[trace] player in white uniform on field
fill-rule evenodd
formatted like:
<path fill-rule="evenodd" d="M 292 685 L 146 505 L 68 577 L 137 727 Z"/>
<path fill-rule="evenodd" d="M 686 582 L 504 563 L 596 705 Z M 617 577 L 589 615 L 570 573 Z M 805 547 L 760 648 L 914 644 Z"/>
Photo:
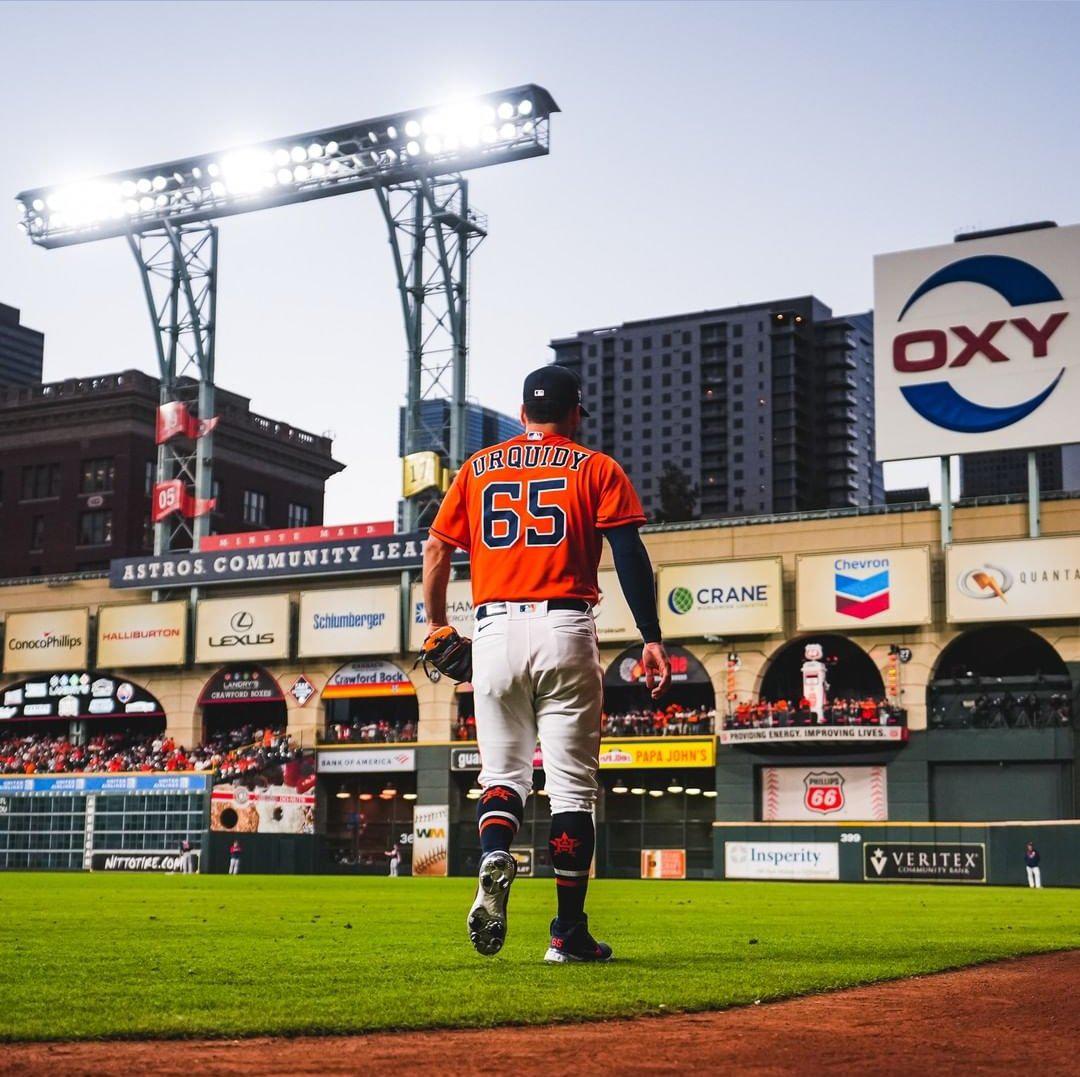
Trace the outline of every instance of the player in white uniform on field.
<path fill-rule="evenodd" d="M 592 608 L 598 600 L 597 569 L 604 535 L 608 538 L 621 585 L 644 640 L 642 663 L 654 699 L 666 690 L 671 674 L 659 630 L 651 563 L 637 530 L 646 520 L 632 484 L 614 459 L 572 441 L 584 414 L 577 377 L 564 367 L 550 366 L 531 373 L 525 381 L 522 417 L 526 433 L 473 455 L 460 470 L 431 526 L 424 559 L 424 588 L 429 634 L 446 625 L 446 590 L 454 547 L 469 551 L 475 619 L 472 658 L 477 737 L 482 763 L 478 817 L 482 855 L 477 896 L 468 918 L 469 937 L 480 954 L 496 954 L 505 940 L 508 893 L 517 868 L 509 852 L 532 787 L 534 748 L 539 737 L 551 812 L 550 851 L 556 877 L 558 906 L 546 959 L 551 962 L 608 960 L 612 950 L 590 936 L 584 905 L 595 842 L 594 820 L 602 703 L 602 677 Z"/>

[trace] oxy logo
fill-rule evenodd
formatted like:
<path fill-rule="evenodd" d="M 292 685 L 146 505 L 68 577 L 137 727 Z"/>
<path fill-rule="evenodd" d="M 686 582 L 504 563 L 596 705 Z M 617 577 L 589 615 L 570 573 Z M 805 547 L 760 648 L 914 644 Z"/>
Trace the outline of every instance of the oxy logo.
<path fill-rule="evenodd" d="M 893 368 L 901 374 L 964 368 L 978 356 L 990 363 L 989 371 L 997 364 L 1026 359 L 1028 354 L 1015 352 L 1017 335 L 1013 333 L 1012 355 L 1005 351 L 998 336 L 1007 324 L 1017 331 L 1035 360 L 1048 357 L 1051 339 L 1069 315 L 1062 311 L 1045 314 L 1040 320 L 1018 317 L 991 321 L 982 327 L 958 325 L 945 329 L 914 329 L 895 335 L 892 347 Z M 1021 259 L 1002 255 L 981 255 L 958 260 L 935 271 L 914 290 L 900 311 L 899 322 L 922 297 L 939 288 L 958 283 L 974 283 L 992 289 L 1013 308 L 1064 300 L 1059 288 L 1041 269 Z M 1034 412 L 1054 392 L 1066 371 L 1062 367 L 1048 384 L 1035 395 L 1013 404 L 1002 406 L 982 405 L 961 394 L 948 379 L 899 387 L 904 399 L 921 417 L 941 428 L 962 433 L 985 433 L 1013 425 Z"/>
<path fill-rule="evenodd" d="M 988 599 L 997 598 L 1006 603 L 1005 593 L 1010 590 L 1015 581 L 1012 572 L 1003 566 L 986 563 L 981 566 L 965 571 L 958 577 L 957 584 L 959 591 L 967 597 L 975 599 Z"/>

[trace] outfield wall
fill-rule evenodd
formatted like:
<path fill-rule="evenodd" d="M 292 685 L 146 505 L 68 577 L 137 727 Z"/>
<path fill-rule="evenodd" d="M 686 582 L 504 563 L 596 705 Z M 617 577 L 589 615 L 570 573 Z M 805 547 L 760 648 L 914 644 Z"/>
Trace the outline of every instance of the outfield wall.
<path fill-rule="evenodd" d="M 1043 887 L 1080 887 L 1080 821 L 1011 821 L 988 823 L 867 823 L 853 822 L 789 823 L 736 823 L 714 822 L 714 855 L 717 878 L 884 883 L 939 883 L 961 885 L 1028 885 L 1024 862 L 1025 843 L 1032 842 L 1040 855 Z"/>

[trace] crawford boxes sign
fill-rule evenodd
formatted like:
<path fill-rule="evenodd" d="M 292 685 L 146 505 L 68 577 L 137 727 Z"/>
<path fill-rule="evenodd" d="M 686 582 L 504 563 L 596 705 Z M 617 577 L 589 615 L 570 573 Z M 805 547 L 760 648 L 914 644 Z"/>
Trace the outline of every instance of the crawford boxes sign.
<path fill-rule="evenodd" d="M 953 882 L 986 883 L 985 845 L 980 843 L 939 844 L 927 843 L 869 842 L 864 845 L 864 879 L 868 881 Z"/>
<path fill-rule="evenodd" d="M 400 589 L 395 585 L 387 586 L 303 592 L 300 597 L 298 656 L 303 657 L 396 653 L 400 646 Z"/>
<path fill-rule="evenodd" d="M 207 584 L 368 572 L 420 567 L 426 531 L 388 537 L 328 539 L 294 546 L 252 550 L 192 552 L 113 560 L 110 565 L 110 586 L 114 588 L 151 588 L 171 583 Z M 468 559 L 462 551 L 454 551 L 453 559 L 459 562 Z"/>
<path fill-rule="evenodd" d="M 725 841 L 725 877 L 739 879 L 830 880 L 839 880 L 839 845 L 835 842 L 747 842 Z"/>
<path fill-rule="evenodd" d="M 188 605 L 185 601 L 103 607 L 99 608 L 97 623 L 97 665 L 106 668 L 122 668 L 182 665 L 185 660 Z"/>
<path fill-rule="evenodd" d="M 664 566 L 659 571 L 658 580 L 660 624 L 664 635 L 671 637 L 765 635 L 781 631 L 783 618 L 782 571 L 780 558 L 768 558 L 759 560 Z"/>
<path fill-rule="evenodd" d="M 875 550 L 815 555 L 799 555 L 796 559 L 796 588 L 797 630 L 804 631 L 885 626 L 930 624 L 931 616 L 929 546 L 911 548 Z"/>
<path fill-rule="evenodd" d="M 1080 405 L 1080 226 L 1030 231 L 878 256 L 874 265 L 876 457 L 882 461 L 1059 444 L 1076 438 L 1076 416 Z"/>
<path fill-rule="evenodd" d="M 58 667 L 85 668 L 87 664 L 89 625 L 89 612 L 87 608 L 8 613 L 4 623 L 4 672 L 31 672 L 56 669 Z"/>
<path fill-rule="evenodd" d="M 287 658 L 289 653 L 289 623 L 290 603 L 288 594 L 205 600 L 197 605 L 195 659 L 196 663 L 220 663 Z"/>
<path fill-rule="evenodd" d="M 1080 535 L 1010 541 L 950 545 L 946 551 L 946 603 L 948 620 L 954 622 L 1044 619 L 1077 619 L 1080 614 Z"/>

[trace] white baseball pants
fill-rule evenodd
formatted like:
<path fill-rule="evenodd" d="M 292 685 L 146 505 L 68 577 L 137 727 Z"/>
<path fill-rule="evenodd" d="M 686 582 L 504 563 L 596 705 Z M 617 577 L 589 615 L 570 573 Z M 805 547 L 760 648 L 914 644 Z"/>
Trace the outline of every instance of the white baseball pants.
<path fill-rule="evenodd" d="M 594 619 L 590 611 L 548 610 L 546 603 L 506 603 L 507 612 L 477 620 L 473 638 L 473 685 L 477 735 L 482 764 L 480 786 L 507 785 L 525 801 L 532 790 L 534 748 L 539 738 L 551 812 L 591 811 L 595 805 L 602 705 L 602 678 Z"/>
<path fill-rule="evenodd" d="M 1032 867 L 1026 866 L 1029 887 L 1034 888 L 1041 888 L 1041 870 L 1039 866 Z"/>

